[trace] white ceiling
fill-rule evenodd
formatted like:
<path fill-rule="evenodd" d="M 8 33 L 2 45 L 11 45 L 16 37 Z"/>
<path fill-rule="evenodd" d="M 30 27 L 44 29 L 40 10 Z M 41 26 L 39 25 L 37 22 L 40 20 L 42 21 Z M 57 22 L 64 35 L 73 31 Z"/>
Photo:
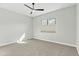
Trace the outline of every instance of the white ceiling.
<path fill-rule="evenodd" d="M 22 14 L 27 15 L 32 17 L 40 15 L 46 13 L 57 10 L 58 9 L 64 8 L 75 4 L 71 3 L 37 3 L 35 4 L 35 8 L 44 8 L 44 11 L 39 11 L 41 12 L 36 11 L 32 14 L 30 14 L 31 10 L 23 5 L 26 4 L 30 6 L 32 6 L 31 3 L 23 3 L 25 4 L 21 3 L 0 3 L 0 7 L 3 8 L 16 12 Z"/>

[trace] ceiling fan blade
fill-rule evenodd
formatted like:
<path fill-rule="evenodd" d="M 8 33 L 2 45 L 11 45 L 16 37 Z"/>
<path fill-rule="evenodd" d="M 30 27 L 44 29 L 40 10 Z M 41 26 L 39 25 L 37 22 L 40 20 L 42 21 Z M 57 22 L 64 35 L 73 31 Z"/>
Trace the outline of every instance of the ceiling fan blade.
<path fill-rule="evenodd" d="M 29 6 L 25 4 L 23 5 L 33 10 L 33 8 L 29 7 Z"/>
<path fill-rule="evenodd" d="M 35 9 L 33 10 L 40 11 L 44 11 L 44 9 Z"/>

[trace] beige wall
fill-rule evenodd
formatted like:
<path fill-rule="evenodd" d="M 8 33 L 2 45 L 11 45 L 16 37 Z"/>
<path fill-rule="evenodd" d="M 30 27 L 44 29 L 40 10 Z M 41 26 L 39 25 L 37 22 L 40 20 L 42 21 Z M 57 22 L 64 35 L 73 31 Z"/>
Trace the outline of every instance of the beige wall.
<path fill-rule="evenodd" d="M 18 41 L 16 40 L 20 39 L 21 36 L 25 31 L 26 35 L 26 39 L 28 39 L 32 38 L 32 33 L 31 35 L 32 31 L 32 19 L 30 17 L 19 14 L 11 11 L 9 11 L 5 9 L 0 8 L 0 45 L 7 44 L 8 43 Z"/>
<path fill-rule="evenodd" d="M 33 36 L 34 38 L 44 40 L 54 42 L 52 41 L 57 42 L 58 42 L 73 46 L 76 46 L 76 6 L 74 6 L 76 5 L 72 6 L 58 10 L 45 14 L 39 16 L 34 18 L 33 21 L 33 32 L 34 30 Z M 44 19 L 50 19 L 51 18 L 56 18 L 56 33 L 48 33 L 40 32 L 41 30 L 41 20 Z"/>
<path fill-rule="evenodd" d="M 77 48 L 79 54 L 79 4 L 77 4 Z"/>

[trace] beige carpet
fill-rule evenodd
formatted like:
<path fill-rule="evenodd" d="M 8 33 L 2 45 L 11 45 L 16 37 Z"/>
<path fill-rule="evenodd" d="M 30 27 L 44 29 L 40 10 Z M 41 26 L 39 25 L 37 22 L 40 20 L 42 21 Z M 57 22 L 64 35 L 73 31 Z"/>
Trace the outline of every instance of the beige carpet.
<path fill-rule="evenodd" d="M 31 40 L 26 40 L 27 43 L 25 44 L 18 44 L 16 43 L 2 47 L 0 47 L 0 55 L 3 56 L 77 56 L 78 54 L 76 48 L 67 46 L 54 43 L 44 41 L 33 39 L 29 39 Z"/>

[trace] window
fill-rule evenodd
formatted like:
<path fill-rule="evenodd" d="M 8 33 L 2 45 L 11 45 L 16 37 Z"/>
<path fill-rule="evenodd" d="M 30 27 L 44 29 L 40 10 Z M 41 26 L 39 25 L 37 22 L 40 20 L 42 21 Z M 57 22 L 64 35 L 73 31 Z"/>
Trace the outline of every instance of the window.
<path fill-rule="evenodd" d="M 56 33 L 56 18 L 51 18 L 53 19 L 42 20 L 42 22 L 41 26 L 42 24 L 41 28 L 41 32 L 45 32 L 52 33 Z"/>

